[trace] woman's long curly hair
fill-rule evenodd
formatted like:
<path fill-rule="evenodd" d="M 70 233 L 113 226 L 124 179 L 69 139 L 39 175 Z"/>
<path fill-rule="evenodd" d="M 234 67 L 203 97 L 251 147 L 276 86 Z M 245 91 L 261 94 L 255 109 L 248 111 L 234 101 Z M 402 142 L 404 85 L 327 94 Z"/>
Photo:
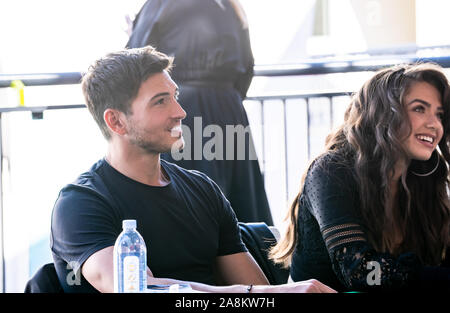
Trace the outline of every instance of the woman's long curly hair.
<path fill-rule="evenodd" d="M 408 65 L 400 65 L 379 71 L 354 95 L 345 113 L 343 124 L 326 138 L 325 153 L 336 151 L 353 162 L 355 179 L 359 187 L 360 203 L 360 211 L 364 225 L 368 232 L 368 240 L 378 252 L 389 252 L 395 255 L 408 251 L 416 253 L 424 264 L 439 264 L 442 260 L 445 249 L 450 243 L 449 169 L 450 153 L 449 143 L 450 135 L 450 100 L 448 81 L 440 66 L 430 63 Z M 389 183 L 398 160 L 409 162 L 406 152 L 403 148 L 402 142 L 410 135 L 412 130 L 404 100 L 412 85 L 417 82 L 427 82 L 436 88 L 440 94 L 444 112 L 442 121 L 443 127 L 443 136 L 435 152 L 439 158 L 439 166 L 432 175 L 420 177 L 412 174 L 411 167 L 430 162 L 411 161 L 407 172 L 402 174 L 398 188 L 398 201 L 392 213 L 391 222 L 387 218 L 386 202 L 389 196 Z M 270 252 L 271 259 L 288 267 L 298 239 L 298 223 L 299 197 L 302 192 L 307 171 L 303 174 L 300 191 L 288 212 L 289 225 L 284 237 Z M 401 246 L 395 246 L 391 233 L 384 231 L 389 222 L 402 236 Z M 437 159 L 433 157 L 429 161 L 434 160 L 431 169 L 436 163 Z"/>

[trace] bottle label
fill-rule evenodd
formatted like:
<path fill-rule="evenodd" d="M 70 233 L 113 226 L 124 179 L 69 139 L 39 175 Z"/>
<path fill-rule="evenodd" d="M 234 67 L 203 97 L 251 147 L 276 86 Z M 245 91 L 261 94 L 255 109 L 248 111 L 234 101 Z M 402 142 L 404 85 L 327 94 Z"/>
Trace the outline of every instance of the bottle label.
<path fill-rule="evenodd" d="M 123 292 L 139 292 L 139 278 L 140 274 L 139 267 L 139 258 L 136 256 L 126 256 L 123 260 Z"/>

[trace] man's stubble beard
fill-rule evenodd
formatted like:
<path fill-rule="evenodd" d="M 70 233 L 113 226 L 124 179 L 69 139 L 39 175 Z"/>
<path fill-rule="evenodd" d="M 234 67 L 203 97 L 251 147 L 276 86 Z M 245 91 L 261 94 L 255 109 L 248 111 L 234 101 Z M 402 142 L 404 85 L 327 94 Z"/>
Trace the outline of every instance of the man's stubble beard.
<path fill-rule="evenodd" d="M 130 128 L 131 135 L 130 133 L 131 140 L 130 138 L 130 143 L 138 147 L 146 152 L 150 154 L 154 154 L 169 153 L 173 150 L 182 150 L 185 144 L 183 137 L 179 136 L 176 141 L 169 146 L 164 145 L 155 143 L 149 140 L 145 139 L 146 136 L 141 133 L 143 132 L 139 132 L 134 128 Z"/>

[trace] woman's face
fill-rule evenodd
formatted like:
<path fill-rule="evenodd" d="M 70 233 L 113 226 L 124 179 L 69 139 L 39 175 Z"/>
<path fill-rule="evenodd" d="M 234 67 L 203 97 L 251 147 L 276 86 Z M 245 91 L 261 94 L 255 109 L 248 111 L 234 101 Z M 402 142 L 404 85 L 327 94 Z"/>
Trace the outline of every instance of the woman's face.
<path fill-rule="evenodd" d="M 410 88 L 404 99 L 404 103 L 407 111 L 411 126 L 411 134 L 403 144 L 406 151 L 411 159 L 420 160 L 428 160 L 443 136 L 443 128 L 442 124 L 443 110 L 440 94 L 434 86 L 425 82 L 415 82 Z"/>

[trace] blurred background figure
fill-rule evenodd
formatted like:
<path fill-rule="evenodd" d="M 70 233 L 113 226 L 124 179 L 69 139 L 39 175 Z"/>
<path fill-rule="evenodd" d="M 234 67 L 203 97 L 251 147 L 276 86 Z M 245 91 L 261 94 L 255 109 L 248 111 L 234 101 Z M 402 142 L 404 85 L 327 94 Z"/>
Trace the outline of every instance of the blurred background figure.
<path fill-rule="evenodd" d="M 188 116 L 182 122 L 190 129 L 190 134 L 185 131 L 183 135 L 186 143 L 181 160 L 176 160 L 170 154 L 162 155 L 164 159 L 177 164 L 187 169 L 194 169 L 205 173 L 217 183 L 235 211 L 239 222 L 265 222 L 269 225 L 274 225 L 264 187 L 264 183 L 253 144 L 246 112 L 242 104 L 253 77 L 254 60 L 250 44 L 247 18 L 238 0 L 147 0 L 133 22 L 131 35 L 127 44 L 128 49 L 152 45 L 162 52 L 175 58 L 172 76 L 180 88 L 180 96 L 179 101 Z M 213 146 L 212 157 L 204 152 Z M 204 131 L 208 125 L 212 125 L 210 134 Z M 227 133 L 227 125 L 236 131 Z M 237 127 L 248 130 L 246 132 L 238 131 Z"/>

